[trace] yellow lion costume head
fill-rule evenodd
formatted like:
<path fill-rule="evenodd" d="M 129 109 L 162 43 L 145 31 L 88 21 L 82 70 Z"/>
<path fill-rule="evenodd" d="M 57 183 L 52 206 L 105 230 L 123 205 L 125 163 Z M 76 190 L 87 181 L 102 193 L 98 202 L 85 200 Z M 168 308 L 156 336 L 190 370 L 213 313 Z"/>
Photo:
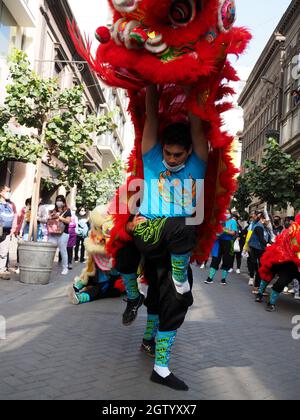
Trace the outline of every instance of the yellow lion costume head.
<path fill-rule="evenodd" d="M 110 233 L 113 226 L 113 221 L 111 216 L 109 215 L 107 206 L 103 205 L 97 207 L 91 212 L 90 217 L 91 230 L 88 237 L 85 241 L 85 247 L 88 255 L 86 265 L 79 279 L 82 283 L 87 285 L 90 277 L 94 277 L 96 275 L 97 267 L 105 271 L 109 271 L 111 268 L 111 260 L 107 257 L 106 248 L 106 243 L 110 238 Z"/>

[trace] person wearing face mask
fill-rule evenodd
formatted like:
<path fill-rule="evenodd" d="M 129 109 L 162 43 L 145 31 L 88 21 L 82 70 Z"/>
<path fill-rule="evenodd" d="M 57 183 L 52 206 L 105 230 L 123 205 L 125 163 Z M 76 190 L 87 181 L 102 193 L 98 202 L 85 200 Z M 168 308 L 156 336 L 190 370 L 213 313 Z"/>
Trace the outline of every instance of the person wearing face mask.
<path fill-rule="evenodd" d="M 50 212 L 48 221 L 47 225 L 49 234 L 49 242 L 55 244 L 59 249 L 61 256 L 62 260 L 62 264 L 63 270 L 61 274 L 66 276 L 68 273 L 68 256 L 67 247 L 69 239 L 69 225 L 71 222 L 71 210 L 67 206 L 66 200 L 63 195 L 59 195 L 56 199 L 55 206 L 54 210 Z"/>
<path fill-rule="evenodd" d="M 20 236 L 24 240 L 28 240 L 28 236 L 30 220 L 31 212 L 31 198 L 27 198 L 25 202 L 25 206 L 23 207 L 19 216 L 18 219 L 16 231 L 16 236 Z"/>
<path fill-rule="evenodd" d="M 229 210 L 225 214 L 226 220 L 223 224 L 223 232 L 219 236 L 214 245 L 212 253 L 212 261 L 208 279 L 204 282 L 207 284 L 213 284 L 215 276 L 219 268 L 222 261 L 222 277 L 221 284 L 225 286 L 227 285 L 227 279 L 229 272 L 233 265 L 234 257 L 234 239 L 238 232 L 238 225 L 236 221 L 232 216 Z"/>
<path fill-rule="evenodd" d="M 154 369 L 151 376 L 151 381 L 179 390 L 188 390 L 187 385 L 172 374 L 169 369 L 171 349 L 177 335 L 177 331 L 182 324 L 188 309 L 193 303 L 191 279 L 189 278 L 190 260 L 194 248 L 196 244 L 196 226 L 187 223 L 186 219 L 194 215 L 196 205 L 200 195 L 200 188 L 205 177 L 208 154 L 208 142 L 205 137 L 201 120 L 192 114 L 187 118 L 169 125 L 160 133 L 159 126 L 159 94 L 156 86 L 151 86 L 146 89 L 146 119 L 142 141 L 142 148 L 144 175 L 144 191 L 139 212 L 132 222 L 133 228 L 132 234 L 135 245 L 144 257 L 150 261 L 157 274 L 166 271 L 166 275 L 159 275 L 156 287 L 156 296 L 158 303 L 160 315 L 158 320 L 159 326 L 156 338 L 156 352 Z M 123 315 L 123 325 L 129 325 L 135 319 L 137 312 L 143 301 L 136 284 L 136 273 L 131 273 L 125 281 L 125 285 L 128 298 L 126 310 Z"/>
<path fill-rule="evenodd" d="M 11 193 L 10 188 L 3 184 L 0 188 L 0 279 L 6 280 L 10 280 L 10 274 L 7 269 L 7 265 L 10 242 L 10 238 L 15 234 L 17 226 L 17 213 L 15 205 L 10 201 Z"/>
<path fill-rule="evenodd" d="M 49 213 L 53 208 L 53 204 L 51 204 L 51 201 L 49 197 L 45 197 L 41 198 L 40 203 L 38 209 L 37 219 L 38 223 L 38 241 L 43 242 L 48 242 L 48 231 L 47 224 L 49 217 Z"/>
<path fill-rule="evenodd" d="M 284 229 L 289 229 L 289 228 L 293 222 L 293 219 L 290 217 L 286 217 L 284 220 Z"/>
<path fill-rule="evenodd" d="M 275 236 L 277 236 L 282 232 L 284 228 L 281 223 L 281 218 L 279 216 L 275 216 L 273 220 L 273 231 Z"/>
<path fill-rule="evenodd" d="M 78 221 L 77 234 L 75 250 L 75 262 L 79 262 L 79 250 L 80 252 L 80 261 L 82 264 L 85 260 L 85 249 L 84 242 L 87 237 L 88 237 L 89 229 L 89 217 L 88 213 L 85 208 L 80 208 L 77 214 Z"/>
<path fill-rule="evenodd" d="M 75 209 L 71 211 L 72 216 L 71 217 L 71 221 L 69 225 L 69 229 L 68 231 L 69 235 L 68 246 L 67 244 L 68 260 L 68 269 L 72 271 L 73 254 L 74 248 L 76 244 L 77 235 L 78 227 L 78 219 L 76 215 L 76 209 Z"/>
<path fill-rule="evenodd" d="M 257 294 L 260 286 L 261 280 L 259 273 L 259 269 L 261 266 L 261 259 L 268 245 L 271 241 L 271 237 L 269 232 L 266 226 L 267 220 L 264 212 L 259 212 L 256 220 L 253 225 L 253 232 L 248 245 L 249 245 L 250 253 L 254 264 L 255 278 L 253 294 Z"/>

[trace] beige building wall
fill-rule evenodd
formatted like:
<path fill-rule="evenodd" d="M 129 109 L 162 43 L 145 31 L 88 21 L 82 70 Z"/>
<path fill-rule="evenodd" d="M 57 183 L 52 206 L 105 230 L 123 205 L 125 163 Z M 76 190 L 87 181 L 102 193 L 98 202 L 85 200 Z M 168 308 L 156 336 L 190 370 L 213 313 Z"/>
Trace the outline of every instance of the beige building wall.
<path fill-rule="evenodd" d="M 13 175 L 12 179 L 11 188 L 13 193 L 12 196 L 12 200 L 15 204 L 19 212 L 25 204 L 25 200 L 32 197 L 32 188 L 34 179 L 35 171 L 35 165 L 16 162 L 13 162 L 12 165 Z"/>
<path fill-rule="evenodd" d="M 21 49 L 27 53 L 31 61 L 33 61 L 34 55 L 34 36 L 36 29 L 39 0 L 29 0 L 25 2 L 24 0 L 0 0 L 1 21 L 3 32 L 0 32 L 0 105 L 3 105 L 6 95 L 6 86 L 8 82 L 9 70 L 8 61 L 8 57 L 13 47 Z M 7 177 L 11 178 L 12 200 L 16 205 L 19 212 L 24 205 L 26 198 L 32 197 L 32 187 L 35 171 L 34 165 L 15 162 L 3 162 L 2 164 L 7 166 Z M 0 181 L 5 182 L 5 178 Z"/>

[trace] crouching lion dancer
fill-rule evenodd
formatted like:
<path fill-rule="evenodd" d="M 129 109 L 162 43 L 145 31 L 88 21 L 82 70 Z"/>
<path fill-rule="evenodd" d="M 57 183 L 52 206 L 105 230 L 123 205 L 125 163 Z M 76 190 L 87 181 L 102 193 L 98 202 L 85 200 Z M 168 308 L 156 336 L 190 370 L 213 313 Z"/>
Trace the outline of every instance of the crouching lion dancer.
<path fill-rule="evenodd" d="M 286 287 L 294 280 L 300 281 L 300 214 L 299 214 L 289 228 L 284 230 L 280 235 L 278 235 L 274 244 L 268 247 L 261 260 L 261 267 L 259 272 L 262 279 L 256 301 L 259 303 L 263 302 L 263 295 L 269 283 L 278 275 L 278 279 L 273 286 L 271 295 L 267 307 L 267 311 L 272 312 L 276 311 L 276 304 L 280 295 L 284 289 Z"/>
<path fill-rule="evenodd" d="M 70 302 L 75 305 L 92 302 L 101 299 L 121 296 L 126 291 L 121 276 L 112 266 L 112 261 L 107 255 L 105 248 L 106 241 L 110 238 L 110 231 L 112 227 L 112 217 L 108 214 L 106 206 L 99 206 L 93 210 L 90 216 L 91 230 L 88 237 L 85 242 L 85 245 L 88 257 L 85 267 L 80 276 L 75 278 L 74 283 L 68 287 L 67 292 Z"/>

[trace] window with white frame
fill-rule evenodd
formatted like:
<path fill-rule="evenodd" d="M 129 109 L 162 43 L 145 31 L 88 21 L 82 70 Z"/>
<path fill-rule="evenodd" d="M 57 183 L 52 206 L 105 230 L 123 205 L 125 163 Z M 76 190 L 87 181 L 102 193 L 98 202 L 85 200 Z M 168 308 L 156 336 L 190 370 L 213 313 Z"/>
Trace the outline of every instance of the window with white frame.
<path fill-rule="evenodd" d="M 7 56 L 12 48 L 16 45 L 17 37 L 17 27 L 18 27 L 17 23 L 7 8 L 4 4 L 2 0 L 0 0 L 0 56 Z"/>

